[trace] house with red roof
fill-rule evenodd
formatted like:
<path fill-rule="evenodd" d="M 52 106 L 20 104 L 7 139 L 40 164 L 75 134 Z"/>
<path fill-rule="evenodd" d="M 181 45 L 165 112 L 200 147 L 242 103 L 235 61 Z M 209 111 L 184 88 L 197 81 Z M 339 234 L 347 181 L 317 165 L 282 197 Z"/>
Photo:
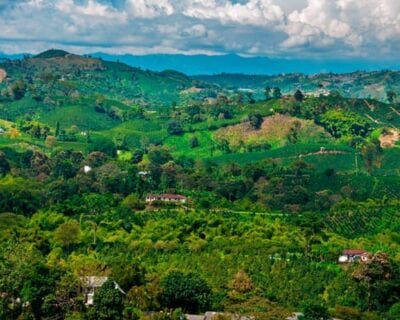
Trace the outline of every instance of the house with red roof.
<path fill-rule="evenodd" d="M 146 196 L 146 202 L 151 203 L 155 201 L 159 201 L 169 203 L 186 203 L 187 201 L 187 197 L 178 194 L 174 194 L 164 193 L 166 194 L 153 195 L 155 194 L 150 194 Z"/>

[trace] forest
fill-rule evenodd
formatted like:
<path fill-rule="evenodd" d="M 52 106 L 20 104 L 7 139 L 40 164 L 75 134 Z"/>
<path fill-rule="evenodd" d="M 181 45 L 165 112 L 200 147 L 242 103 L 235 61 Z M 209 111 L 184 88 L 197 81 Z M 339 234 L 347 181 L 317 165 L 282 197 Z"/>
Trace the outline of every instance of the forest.
<path fill-rule="evenodd" d="M 400 105 L 395 88 L 387 87 L 385 97 L 377 100 L 357 95 L 344 95 L 337 90 L 309 91 L 309 87 L 294 86 L 291 90 L 265 85 L 261 93 L 191 78 L 175 71 L 154 72 L 86 56 L 78 56 L 59 50 L 50 50 L 37 56 L 1 62 L 0 101 L 0 319 L 149 319 L 184 319 L 191 315 L 214 311 L 214 319 L 286 319 L 299 311 L 301 319 L 400 319 Z M 339 263 L 339 258 L 349 249 L 365 251 L 366 260 Z M 184 201 L 147 201 L 148 195 L 180 195 Z M 88 280 L 101 281 L 100 285 L 88 285 Z M 88 302 L 90 289 L 95 289 L 92 301 Z"/>

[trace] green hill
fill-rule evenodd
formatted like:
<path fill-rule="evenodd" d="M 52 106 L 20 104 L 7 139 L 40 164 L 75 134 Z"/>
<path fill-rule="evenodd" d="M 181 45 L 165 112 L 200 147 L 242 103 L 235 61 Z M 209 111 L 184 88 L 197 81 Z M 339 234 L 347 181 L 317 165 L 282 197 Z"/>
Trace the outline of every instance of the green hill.
<path fill-rule="evenodd" d="M 384 71 L 366 72 L 360 71 L 346 74 L 336 74 L 332 73 L 311 75 L 297 74 L 286 74 L 269 76 L 259 75 L 227 74 L 195 76 L 196 79 L 232 89 L 253 89 L 258 95 L 262 96 L 266 87 L 278 87 L 285 93 L 293 93 L 299 89 L 309 94 L 316 95 L 325 94 L 330 91 L 337 91 L 343 96 L 350 98 L 367 98 L 376 99 L 382 101 L 387 101 L 387 91 L 393 91 L 400 97 L 400 71 Z"/>
<path fill-rule="evenodd" d="M 209 310 L 224 311 L 217 318 L 285 319 L 295 311 L 304 311 L 309 319 L 398 319 L 398 294 L 400 290 L 400 201 L 400 109 L 394 98 L 390 103 L 373 99 L 349 97 L 333 92 L 325 95 L 281 94 L 276 88 L 271 95 L 205 83 L 175 71 L 153 72 L 57 50 L 49 50 L 36 57 L 0 63 L 2 79 L 0 87 L 0 319 L 184 319 L 182 312 L 194 314 Z M 111 277 L 126 294 L 121 294 L 112 281 L 107 281 L 94 295 L 95 306 L 85 306 L 84 280 L 86 276 Z M 339 264 L 338 257 L 348 248 L 367 250 L 368 262 Z M 293 86 L 294 75 L 281 76 L 278 85 L 284 90 Z M 147 201 L 150 195 L 164 195 L 160 201 Z M 360 73 L 360 88 L 369 76 Z M 338 78 L 336 86 L 345 86 L 343 79 Z"/>
<path fill-rule="evenodd" d="M 136 103 L 158 107 L 169 105 L 173 102 L 179 103 L 181 97 L 180 92 L 200 83 L 178 72 L 167 71 L 163 72 L 156 72 L 146 71 L 116 62 L 109 62 L 94 58 L 70 54 L 61 50 L 49 50 L 34 57 L 21 60 L 9 61 L 0 64 L 0 68 L 6 71 L 7 77 L 0 86 L 3 90 L 9 85 L 17 80 L 23 81 L 30 96 L 34 99 L 46 98 L 54 100 L 60 99 L 67 100 L 72 97 L 102 94 L 108 98 Z"/>

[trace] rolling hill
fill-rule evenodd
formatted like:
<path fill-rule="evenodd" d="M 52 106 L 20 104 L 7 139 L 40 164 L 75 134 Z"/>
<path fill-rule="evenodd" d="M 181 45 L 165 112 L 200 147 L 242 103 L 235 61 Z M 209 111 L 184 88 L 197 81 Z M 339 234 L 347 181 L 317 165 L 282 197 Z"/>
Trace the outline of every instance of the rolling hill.
<path fill-rule="evenodd" d="M 400 96 L 400 71 L 383 71 L 363 72 L 363 71 L 339 74 L 333 73 L 327 73 L 308 75 L 298 73 L 274 75 L 256 75 L 234 74 L 202 75 L 195 76 L 196 79 L 233 89 L 251 89 L 260 95 L 262 95 L 266 87 L 279 87 L 284 93 L 293 94 L 295 90 L 299 89 L 309 94 L 314 95 L 326 94 L 331 91 L 337 91 L 344 97 L 376 99 L 382 101 L 387 101 L 387 91 L 393 91 Z"/>

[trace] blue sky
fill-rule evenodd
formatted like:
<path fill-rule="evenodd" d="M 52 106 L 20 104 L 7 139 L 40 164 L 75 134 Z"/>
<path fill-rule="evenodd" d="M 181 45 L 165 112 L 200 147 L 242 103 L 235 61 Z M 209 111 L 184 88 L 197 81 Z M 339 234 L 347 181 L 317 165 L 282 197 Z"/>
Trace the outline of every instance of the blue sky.
<path fill-rule="evenodd" d="M 234 53 L 246 56 L 261 56 L 293 58 L 329 59 L 336 58 L 350 59 L 358 58 L 362 59 L 393 60 L 397 59 L 400 46 L 400 0 L 177 0 L 0 0 L 0 51 L 7 53 L 19 53 L 23 52 L 36 53 L 49 48 L 61 48 L 78 53 L 104 52 L 114 54 L 184 53 L 189 54 L 217 54 Z"/>

